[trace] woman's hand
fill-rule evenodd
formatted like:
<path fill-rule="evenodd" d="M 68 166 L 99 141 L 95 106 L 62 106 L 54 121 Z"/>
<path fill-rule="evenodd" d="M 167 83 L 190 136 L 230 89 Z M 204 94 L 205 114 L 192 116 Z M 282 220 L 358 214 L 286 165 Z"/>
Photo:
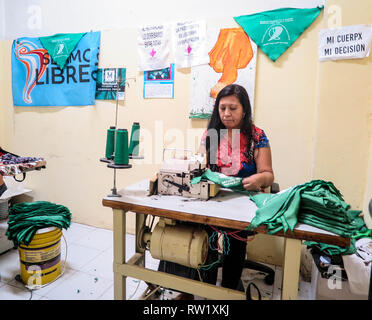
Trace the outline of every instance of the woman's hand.
<path fill-rule="evenodd" d="M 250 176 L 243 179 L 242 182 L 244 189 L 251 191 L 257 191 L 261 189 L 261 183 L 259 175 L 255 174 L 255 175 Z"/>
<path fill-rule="evenodd" d="M 245 189 L 251 191 L 259 191 L 263 188 L 270 186 L 274 180 L 274 176 L 272 168 L 271 156 L 271 152 L 270 148 L 259 148 L 255 150 L 255 159 L 257 167 L 257 173 L 243 179 L 242 184 Z"/>

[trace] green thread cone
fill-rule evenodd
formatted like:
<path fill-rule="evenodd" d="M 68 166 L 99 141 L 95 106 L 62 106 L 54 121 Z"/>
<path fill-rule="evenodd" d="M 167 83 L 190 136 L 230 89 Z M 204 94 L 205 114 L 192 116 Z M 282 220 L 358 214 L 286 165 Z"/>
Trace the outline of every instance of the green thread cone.
<path fill-rule="evenodd" d="M 130 141 L 129 151 L 129 155 L 133 155 L 138 156 L 139 152 L 139 148 L 140 132 L 140 125 L 138 122 L 134 122 L 132 126 L 131 136 Z"/>
<path fill-rule="evenodd" d="M 128 164 L 129 163 L 128 142 L 128 133 L 127 129 L 118 129 L 116 132 L 116 139 L 115 150 L 114 163 L 120 165 Z"/>
<path fill-rule="evenodd" d="M 113 157 L 114 150 L 115 144 L 115 126 L 110 126 L 110 127 L 107 131 L 106 150 L 106 151 L 105 155 L 107 159 L 112 159 Z"/>

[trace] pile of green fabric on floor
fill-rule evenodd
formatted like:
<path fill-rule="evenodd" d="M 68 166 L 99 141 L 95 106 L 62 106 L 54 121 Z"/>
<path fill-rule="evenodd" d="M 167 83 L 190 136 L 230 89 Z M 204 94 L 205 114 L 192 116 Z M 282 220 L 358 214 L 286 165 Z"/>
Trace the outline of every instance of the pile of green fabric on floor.
<path fill-rule="evenodd" d="M 254 217 L 249 225 L 248 230 L 255 229 L 261 225 L 266 225 L 269 234 L 274 234 L 282 230 L 285 234 L 289 228 L 292 232 L 297 222 L 304 223 L 352 239 L 350 248 L 342 248 L 335 246 L 307 242 L 306 245 L 322 245 L 323 249 L 328 249 L 334 252 L 342 252 L 350 254 L 355 252 L 354 239 L 371 236 L 371 231 L 366 226 L 363 220 L 360 216 L 361 211 L 357 210 L 351 210 L 350 205 L 345 202 L 339 190 L 335 187 L 333 183 L 322 180 L 313 180 L 309 182 L 291 187 L 276 194 L 252 192 L 246 191 L 241 184 L 241 178 L 224 176 L 222 173 L 211 172 L 209 169 L 204 172 L 202 176 L 192 180 L 192 184 L 196 183 L 202 179 L 208 179 L 222 186 L 248 195 L 258 208 Z"/>
<path fill-rule="evenodd" d="M 9 240 L 12 240 L 16 248 L 22 241 L 25 245 L 29 245 L 38 229 L 52 227 L 63 228 L 67 230 L 69 228 L 71 221 L 71 214 L 68 208 L 62 205 L 59 205 L 45 201 L 37 201 L 35 202 L 15 204 L 9 208 L 8 227 L 6 234 Z"/>

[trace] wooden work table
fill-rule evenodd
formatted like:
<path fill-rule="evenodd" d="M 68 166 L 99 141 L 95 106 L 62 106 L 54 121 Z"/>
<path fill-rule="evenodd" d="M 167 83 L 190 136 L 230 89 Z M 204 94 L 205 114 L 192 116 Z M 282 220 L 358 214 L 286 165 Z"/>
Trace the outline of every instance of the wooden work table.
<path fill-rule="evenodd" d="M 114 299 L 125 299 L 126 295 L 125 280 L 128 276 L 175 290 L 187 292 L 210 299 L 245 299 L 245 294 L 239 291 L 224 288 L 157 271 L 146 269 L 144 265 L 144 251 L 138 246 L 137 231 L 143 224 L 146 215 L 150 215 L 177 220 L 237 229 L 246 229 L 254 217 L 257 207 L 247 196 L 222 189 L 217 196 L 206 201 L 174 196 L 154 195 L 148 196 L 149 180 L 144 180 L 119 191 L 120 197 L 116 198 L 106 197 L 102 200 L 103 205 L 113 209 L 114 241 Z M 289 230 L 287 233 L 279 232 L 274 235 L 285 238 L 283 270 L 282 299 L 297 299 L 300 264 L 301 248 L 302 240 L 307 240 L 347 247 L 350 243 L 350 239 L 339 236 L 330 232 L 307 225 L 298 223 L 293 233 Z M 125 253 L 126 215 L 128 211 L 136 213 L 136 254 L 126 262 Z M 260 233 L 267 233 L 264 225 L 254 231 Z"/>

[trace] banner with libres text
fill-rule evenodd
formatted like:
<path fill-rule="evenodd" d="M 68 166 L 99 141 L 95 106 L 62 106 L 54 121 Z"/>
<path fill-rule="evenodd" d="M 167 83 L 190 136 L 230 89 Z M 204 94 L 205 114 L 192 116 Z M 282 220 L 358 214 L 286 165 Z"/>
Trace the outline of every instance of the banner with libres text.
<path fill-rule="evenodd" d="M 372 25 L 352 25 L 338 28 L 324 29 L 319 31 L 319 40 L 318 51 L 319 61 L 347 59 L 355 59 L 369 57 L 372 38 Z"/>
<path fill-rule="evenodd" d="M 98 60 L 100 40 L 100 32 L 88 32 L 81 39 L 69 57 L 65 66 L 62 70 L 53 60 L 38 38 L 25 37 L 14 40 L 12 47 L 12 86 L 13 102 L 14 106 L 70 106 L 95 105 L 96 76 L 98 67 Z"/>

